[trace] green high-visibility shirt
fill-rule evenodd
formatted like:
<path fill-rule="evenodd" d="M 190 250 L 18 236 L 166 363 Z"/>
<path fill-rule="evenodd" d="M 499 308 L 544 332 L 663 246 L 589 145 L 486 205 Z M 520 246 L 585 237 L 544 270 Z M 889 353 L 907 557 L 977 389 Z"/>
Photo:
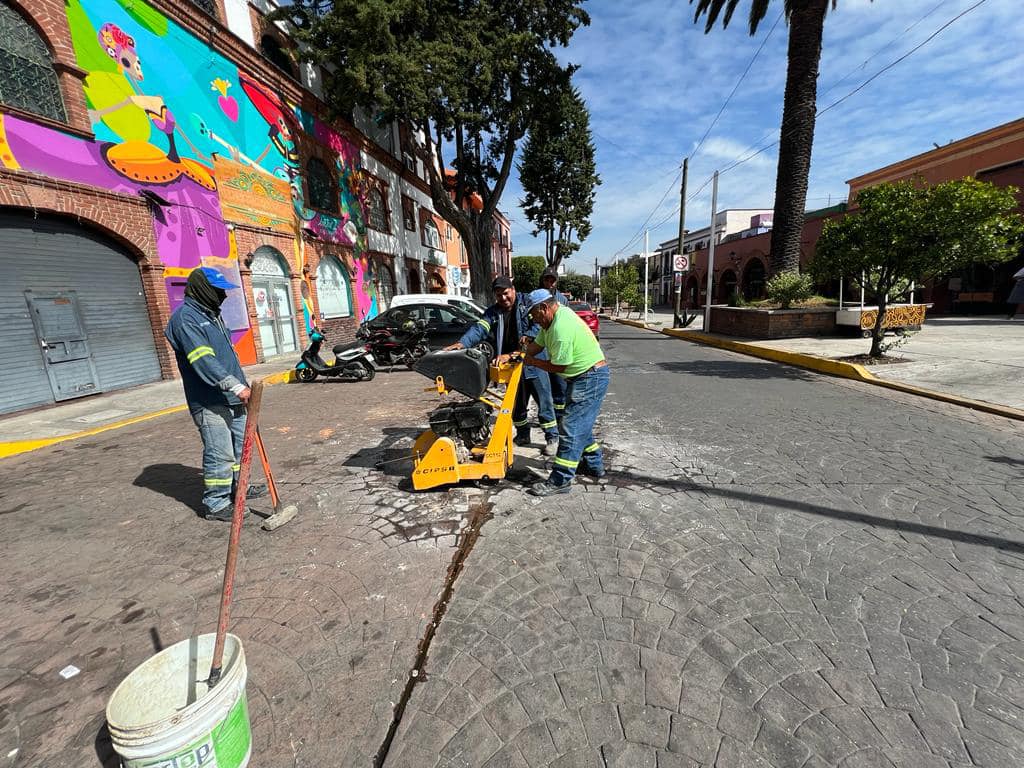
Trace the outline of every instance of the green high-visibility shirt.
<path fill-rule="evenodd" d="M 567 378 L 578 376 L 605 358 L 603 351 L 593 333 L 583 320 L 573 311 L 567 307 L 559 305 L 550 327 L 541 330 L 534 342 L 545 348 L 551 364 L 567 366 L 565 371 L 558 375 Z"/>

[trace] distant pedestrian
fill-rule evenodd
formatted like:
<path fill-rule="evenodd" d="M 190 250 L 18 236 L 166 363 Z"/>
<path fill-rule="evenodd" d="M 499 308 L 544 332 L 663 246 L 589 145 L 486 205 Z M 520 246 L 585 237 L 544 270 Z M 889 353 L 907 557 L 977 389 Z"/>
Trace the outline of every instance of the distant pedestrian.
<path fill-rule="evenodd" d="M 191 271 L 186 285 L 184 302 L 173 313 L 164 333 L 174 351 L 190 413 L 199 430 L 203 445 L 204 506 L 206 519 L 224 521 L 232 520 L 234 489 L 237 479 L 250 390 L 227 329 L 220 315 L 220 308 L 227 296 L 227 290 L 237 287 L 226 279 L 217 269 L 202 267 Z M 247 496 L 254 497 L 267 493 L 265 487 L 253 486 Z"/>
<path fill-rule="evenodd" d="M 548 375 L 556 416 L 560 422 L 564 413 L 566 400 L 566 385 L 564 379 L 554 374 L 545 374 L 540 375 Z M 558 276 L 557 268 L 548 265 L 542 272 L 539 287 L 547 290 L 553 295 L 560 305 L 568 306 L 568 298 L 557 289 Z"/>
<path fill-rule="evenodd" d="M 444 349 L 472 348 L 487 338 L 491 341 L 498 356 L 509 355 L 526 347 L 540 331 L 539 327 L 529 319 L 525 297 L 517 292 L 511 279 L 506 276 L 497 276 L 492 283 L 494 302 L 480 319 L 465 332 L 459 341 Z M 526 365 L 512 413 L 516 445 L 526 446 L 531 444 L 531 429 L 528 417 L 529 399 L 533 399 L 537 406 L 539 424 L 545 436 L 545 444 L 542 449 L 543 455 L 554 456 L 559 438 L 552 395 L 547 373 L 531 365 Z"/>
<path fill-rule="evenodd" d="M 542 328 L 534 341 L 527 346 L 525 362 L 559 376 L 567 384 L 566 405 L 559 429 L 560 440 L 552 471 L 547 481 L 535 483 L 529 490 L 532 495 L 543 496 L 569 492 L 576 471 L 598 478 L 605 474 L 601 446 L 594 438 L 593 429 L 610 382 L 610 374 L 601 345 L 582 319 L 568 307 L 560 305 L 547 289 L 538 289 L 528 295 L 529 317 Z M 542 349 L 547 351 L 547 360 L 537 358 Z"/>
<path fill-rule="evenodd" d="M 1024 305 L 1024 267 L 1013 275 L 1016 282 L 1007 300 L 1010 306 L 1009 319 L 1013 319 L 1021 312 Z"/>

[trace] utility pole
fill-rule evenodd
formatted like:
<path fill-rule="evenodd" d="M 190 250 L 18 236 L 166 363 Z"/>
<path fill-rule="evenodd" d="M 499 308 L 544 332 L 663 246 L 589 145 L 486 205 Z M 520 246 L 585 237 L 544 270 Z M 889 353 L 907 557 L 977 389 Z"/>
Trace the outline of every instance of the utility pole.
<path fill-rule="evenodd" d="M 598 298 L 598 311 L 600 311 L 600 305 L 603 300 L 603 296 L 601 295 L 599 265 L 597 257 L 595 257 L 594 264 L 594 284 L 595 294 Z"/>
<path fill-rule="evenodd" d="M 719 172 L 715 171 L 713 177 L 710 235 L 708 257 L 707 290 L 703 330 L 706 333 L 710 332 L 710 313 L 712 297 L 714 264 L 715 236 L 715 223 Z"/>
<path fill-rule="evenodd" d="M 683 159 L 683 166 L 680 193 L 680 209 L 678 235 L 677 253 L 682 255 L 683 251 L 685 231 L 685 209 L 688 171 L 688 157 Z M 679 285 L 675 286 L 675 307 L 673 328 L 687 327 L 689 322 L 684 309 L 684 315 L 680 317 L 682 290 L 682 275 L 680 275 Z M 675 272 L 672 279 L 675 280 Z"/>
<path fill-rule="evenodd" d="M 646 326 L 648 315 L 648 293 L 649 281 L 648 270 L 649 266 L 648 247 L 649 230 L 645 229 L 644 238 L 644 249 L 643 253 L 644 263 L 644 312 L 642 321 Z"/>

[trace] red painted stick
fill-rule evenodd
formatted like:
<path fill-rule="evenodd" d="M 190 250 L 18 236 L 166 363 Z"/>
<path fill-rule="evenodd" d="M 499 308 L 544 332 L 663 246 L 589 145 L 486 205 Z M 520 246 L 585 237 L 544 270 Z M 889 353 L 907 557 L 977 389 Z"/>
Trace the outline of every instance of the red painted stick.
<path fill-rule="evenodd" d="M 245 512 L 247 491 L 263 387 L 263 381 L 256 381 L 250 386 L 251 392 L 247 410 L 247 421 L 244 433 L 238 480 L 236 485 L 232 524 L 223 579 L 222 594 L 216 638 L 210 672 L 207 683 L 210 690 L 219 682 L 222 670 L 223 655 L 230 610 L 241 530 Z"/>

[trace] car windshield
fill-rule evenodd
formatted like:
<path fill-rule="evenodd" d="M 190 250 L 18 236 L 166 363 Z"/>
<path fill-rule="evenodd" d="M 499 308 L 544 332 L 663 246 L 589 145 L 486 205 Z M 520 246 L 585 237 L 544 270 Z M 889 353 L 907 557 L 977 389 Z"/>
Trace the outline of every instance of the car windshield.
<path fill-rule="evenodd" d="M 585 302 L 572 302 L 568 305 L 572 310 L 577 312 L 582 311 L 592 311 L 592 308 L 590 304 Z"/>

